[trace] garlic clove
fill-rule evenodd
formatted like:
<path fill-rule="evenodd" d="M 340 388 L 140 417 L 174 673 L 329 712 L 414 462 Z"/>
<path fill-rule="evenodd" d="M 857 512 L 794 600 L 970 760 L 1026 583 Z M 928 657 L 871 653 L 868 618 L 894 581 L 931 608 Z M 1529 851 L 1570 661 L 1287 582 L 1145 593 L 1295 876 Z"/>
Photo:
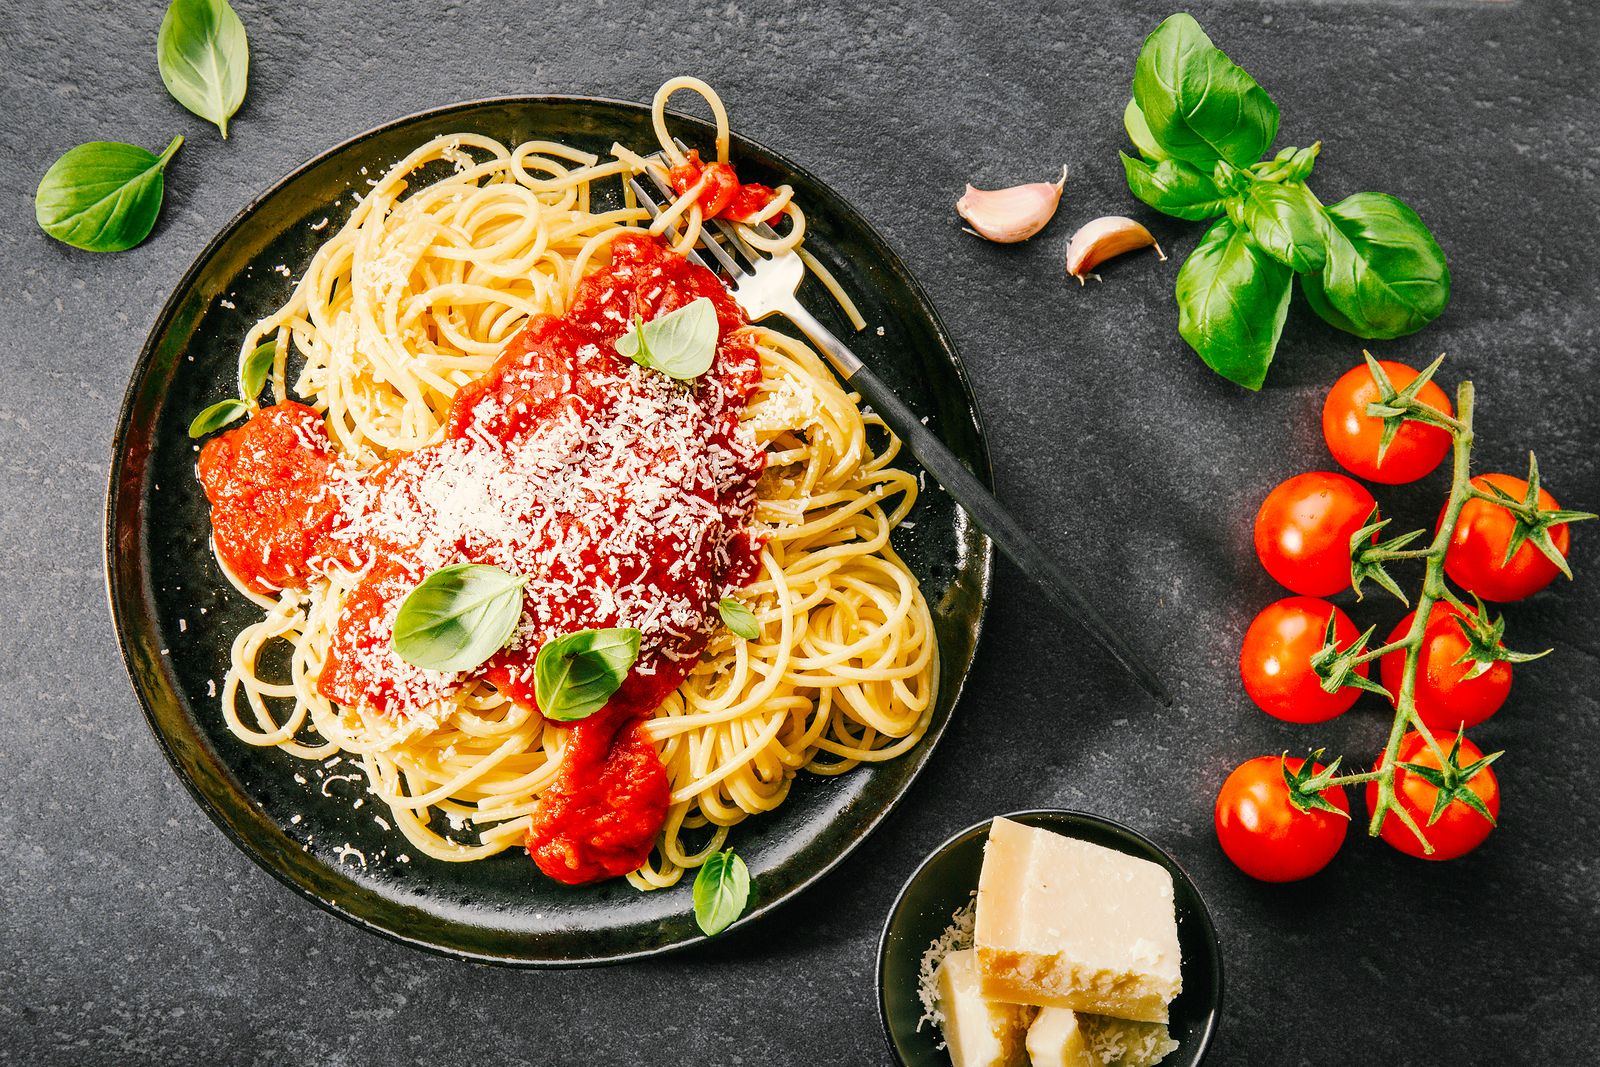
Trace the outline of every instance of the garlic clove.
<path fill-rule="evenodd" d="M 1154 238 L 1144 226 L 1129 218 L 1118 216 L 1109 216 L 1093 220 L 1079 229 L 1069 241 L 1066 259 L 1066 271 L 1083 285 L 1093 268 L 1106 260 L 1133 250 L 1153 246 L 1162 261 L 1168 259 Z"/>
<path fill-rule="evenodd" d="M 1059 204 L 1067 174 L 1065 165 L 1059 181 L 1033 183 L 997 190 L 980 190 L 968 183 L 964 194 L 956 204 L 957 211 L 976 235 L 998 243 L 1016 243 L 1027 239 L 1040 231 L 1052 218 Z"/>

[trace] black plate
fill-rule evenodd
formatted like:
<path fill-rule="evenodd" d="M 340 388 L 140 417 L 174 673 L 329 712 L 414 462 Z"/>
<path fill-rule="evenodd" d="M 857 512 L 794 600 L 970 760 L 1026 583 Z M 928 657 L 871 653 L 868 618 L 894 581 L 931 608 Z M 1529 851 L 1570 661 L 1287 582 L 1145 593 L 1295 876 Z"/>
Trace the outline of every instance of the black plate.
<path fill-rule="evenodd" d="M 615 140 L 641 149 L 653 144 L 647 107 L 578 97 L 498 98 L 432 110 L 379 127 L 319 156 L 254 200 L 203 252 L 163 309 L 138 361 L 123 404 L 113 448 L 107 511 L 106 550 L 111 607 L 122 654 L 152 728 L 175 769 L 208 814 L 244 851 L 270 872 L 338 916 L 410 944 L 468 958 L 519 965 L 563 965 L 614 961 L 656 953 L 698 941 L 688 884 L 644 895 L 621 881 L 571 890 L 548 880 L 516 849 L 478 864 L 445 864 L 414 854 L 398 831 L 385 831 L 374 821 L 381 804 L 355 809 L 352 783 L 321 783 L 302 760 L 241 744 L 226 729 L 209 684 L 221 684 L 233 635 L 259 613 L 223 579 L 207 547 L 208 509 L 195 479 L 187 423 L 201 408 L 234 392 L 236 352 L 249 325 L 285 301 L 297 276 L 320 241 L 349 215 L 355 192 L 418 144 L 443 132 L 477 132 L 511 144 L 531 138 L 555 139 L 603 154 Z M 928 736 L 911 754 L 834 778 L 803 775 L 779 811 L 748 820 L 732 836 L 754 879 L 749 922 L 825 875 L 883 819 L 920 771 L 945 727 L 973 656 L 988 595 L 990 546 L 946 496 L 931 485 L 896 544 L 921 582 L 934 613 L 943 663 L 940 697 Z M 776 154 L 736 137 L 735 157 L 745 180 L 792 184 L 809 220 L 808 244 L 857 299 L 870 326 L 854 335 L 815 291 L 806 301 L 906 398 L 980 476 L 989 479 L 988 459 L 973 398 L 952 344 L 922 290 L 873 229 L 820 181 Z M 676 126 L 688 140 L 710 146 L 708 125 L 685 117 Z"/>
<path fill-rule="evenodd" d="M 939 1033 L 931 1026 L 916 1027 L 923 1010 L 918 994 L 919 968 L 923 954 L 950 924 L 953 913 L 967 905 L 976 889 L 991 821 L 987 819 L 952 836 L 920 865 L 901 891 L 886 921 L 878 952 L 879 1014 L 892 1055 L 905 1067 L 950 1067 L 950 1057 L 938 1047 Z M 1202 1062 L 1220 1017 L 1223 983 L 1221 951 L 1205 901 L 1185 871 L 1160 847 L 1127 826 L 1087 813 L 1065 810 L 1033 810 L 999 816 L 1118 850 L 1162 865 L 1172 874 L 1181 954 L 1182 992 L 1170 1005 L 1169 1031 L 1180 1047 L 1161 1061 L 1163 1067 L 1191 1067 Z"/>

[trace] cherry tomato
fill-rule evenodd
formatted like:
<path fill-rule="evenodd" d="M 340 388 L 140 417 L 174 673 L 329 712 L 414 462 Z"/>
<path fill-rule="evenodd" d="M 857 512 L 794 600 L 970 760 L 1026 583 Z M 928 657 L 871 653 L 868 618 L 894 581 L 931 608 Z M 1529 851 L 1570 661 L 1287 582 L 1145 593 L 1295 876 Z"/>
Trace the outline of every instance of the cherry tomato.
<path fill-rule="evenodd" d="M 1515 515 L 1498 504 L 1471 498 L 1462 508 L 1445 557 L 1446 574 L 1461 587 L 1490 601 L 1506 602 L 1522 599 L 1546 587 L 1561 571 L 1530 541 L 1525 541 L 1508 562 L 1505 557 L 1516 523 Z M 1526 499 L 1529 482 L 1514 476 L 1492 473 L 1474 477 L 1471 484 L 1487 492 L 1492 484 L 1518 500 Z M 1564 557 L 1570 548 L 1570 531 L 1565 523 L 1549 527 L 1550 539 Z M 1555 498 L 1541 487 L 1538 498 L 1541 510 L 1558 509 Z"/>
<path fill-rule="evenodd" d="M 1333 472 L 1312 472 L 1294 476 L 1275 487 L 1262 504 L 1254 524 L 1254 543 L 1261 562 L 1271 576 L 1292 591 L 1310 596 L 1329 596 L 1351 587 L 1350 538 L 1370 519 L 1377 504 L 1369 491 L 1349 477 Z"/>
<path fill-rule="evenodd" d="M 1380 390 L 1365 362 L 1344 374 L 1329 391 L 1322 412 L 1323 435 L 1336 462 L 1359 477 L 1384 484 L 1399 484 L 1414 481 L 1433 471 L 1451 451 L 1452 435 L 1443 428 L 1412 421 L 1403 422 L 1379 461 L 1378 454 L 1385 420 L 1367 414 L 1367 405 L 1381 399 Z M 1417 400 L 1445 414 L 1453 416 L 1453 407 L 1444 390 L 1430 380 L 1417 392 Z M 1391 361 L 1378 361 L 1396 390 L 1402 390 L 1417 377 L 1418 372 L 1405 364 Z"/>
<path fill-rule="evenodd" d="M 1411 830 L 1391 811 L 1384 821 L 1381 837 L 1389 844 L 1407 855 L 1434 860 L 1446 860 L 1461 857 L 1483 843 L 1495 823 L 1461 799 L 1452 800 L 1434 824 L 1428 825 L 1440 789 L 1421 776 L 1400 768 L 1396 774 L 1395 789 L 1400 804 L 1422 829 L 1435 851 L 1427 855 Z M 1420 733 L 1410 732 L 1403 737 L 1398 751 L 1398 763 L 1410 763 L 1437 770 L 1443 765 Z M 1493 769 L 1486 766 L 1460 787 L 1474 793 L 1497 820 L 1501 801 L 1498 781 Z M 1461 738 L 1455 761 L 1459 767 L 1467 767 L 1482 757 L 1482 751 L 1471 741 Z M 1377 803 L 1378 787 L 1375 781 L 1368 785 L 1366 800 L 1370 811 Z M 1455 738 L 1437 738 L 1447 752 L 1457 743 Z M 1380 754 L 1377 769 L 1385 764 Z"/>
<path fill-rule="evenodd" d="M 1309 660 L 1322 648 L 1329 616 L 1334 616 L 1334 639 L 1342 650 L 1360 635 L 1353 622 L 1333 604 L 1311 597 L 1301 596 L 1280 599 L 1259 613 L 1246 631 L 1240 655 L 1240 672 L 1247 693 L 1262 710 L 1279 719 L 1296 723 L 1319 723 L 1345 713 L 1361 693 L 1355 687 L 1344 687 L 1330 694 L 1325 692 Z M 1361 664 L 1356 671 L 1367 678 L 1369 665 Z"/>
<path fill-rule="evenodd" d="M 1476 726 L 1494 715 L 1508 698 L 1512 680 L 1512 664 L 1503 660 L 1496 661 L 1486 672 L 1468 680 L 1467 676 L 1475 666 L 1472 661 L 1457 663 L 1471 646 L 1462 628 L 1460 612 L 1449 604 L 1435 603 L 1425 627 L 1414 689 L 1414 704 L 1424 723 L 1433 731 L 1451 733 Z M 1404 670 L 1405 650 L 1399 650 L 1383 655 L 1380 664 L 1382 684 L 1393 695 L 1399 694 Z M 1407 614 L 1393 629 L 1385 643 L 1397 641 L 1410 630 L 1415 612 Z"/>
<path fill-rule="evenodd" d="M 1219 843 L 1230 860 L 1243 872 L 1261 881 L 1284 882 L 1306 878 L 1324 868 L 1341 848 L 1348 829 L 1348 802 L 1342 786 L 1331 786 L 1317 794 L 1344 814 L 1315 807 L 1302 811 L 1292 802 L 1290 788 L 1283 775 L 1284 765 L 1293 774 L 1299 774 L 1307 760 L 1263 755 L 1240 764 L 1225 781 L 1215 802 L 1214 821 Z M 1312 774 L 1325 770 L 1320 763 L 1312 763 Z"/>

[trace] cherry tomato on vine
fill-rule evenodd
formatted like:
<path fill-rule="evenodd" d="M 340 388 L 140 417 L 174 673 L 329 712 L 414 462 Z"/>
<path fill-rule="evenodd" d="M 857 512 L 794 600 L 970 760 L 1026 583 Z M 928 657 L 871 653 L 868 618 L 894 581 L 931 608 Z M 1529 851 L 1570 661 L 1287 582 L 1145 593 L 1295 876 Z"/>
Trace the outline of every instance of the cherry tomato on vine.
<path fill-rule="evenodd" d="M 1476 665 L 1473 660 L 1457 663 L 1472 647 L 1461 624 L 1462 614 L 1450 604 L 1435 603 L 1424 629 L 1414 688 L 1414 706 L 1425 724 L 1433 731 L 1452 733 L 1477 726 L 1495 714 L 1507 699 L 1512 681 L 1512 663 L 1499 659 L 1477 677 L 1467 678 Z M 1384 655 L 1380 662 L 1381 682 L 1393 697 L 1400 691 L 1405 661 L 1404 649 Z M 1393 643 L 1409 632 L 1415 615 L 1415 611 L 1402 618 L 1384 643 Z"/>
<path fill-rule="evenodd" d="M 1383 840 L 1406 855 L 1439 861 L 1457 858 L 1477 848 L 1490 834 L 1500 810 L 1500 791 L 1496 773 L 1483 761 L 1483 752 L 1471 741 L 1461 737 L 1437 738 L 1447 750 L 1449 770 L 1419 733 L 1414 731 L 1403 736 L 1398 752 L 1395 790 L 1399 803 L 1423 831 L 1435 851 L 1427 855 L 1417 838 L 1392 810 L 1385 819 L 1381 833 Z M 1442 775 L 1444 788 L 1424 776 L 1404 768 L 1408 762 Z M 1366 799 L 1369 811 L 1377 804 L 1378 786 L 1374 781 L 1368 785 Z M 1436 822 L 1429 823 L 1442 791 L 1450 798 Z M 1488 814 L 1478 810 L 1472 802 L 1461 797 L 1472 795 Z M 1385 766 L 1381 754 L 1375 769 Z M 1472 771 L 1470 779 L 1462 772 Z"/>
<path fill-rule="evenodd" d="M 1246 631 L 1240 654 L 1240 672 L 1246 692 L 1262 710 L 1276 718 L 1293 723 L 1321 723 L 1346 712 L 1359 696 L 1359 689 L 1347 686 L 1332 693 L 1325 692 L 1310 660 L 1322 647 L 1330 614 L 1334 619 L 1334 640 L 1341 650 L 1356 640 L 1360 633 L 1347 615 L 1332 604 L 1314 597 L 1298 596 L 1278 600 L 1259 613 Z M 1367 663 L 1355 668 L 1363 678 L 1370 674 Z"/>
<path fill-rule="evenodd" d="M 1272 577 L 1294 592 L 1312 596 L 1328 596 L 1351 587 L 1350 538 L 1369 521 L 1377 505 L 1371 493 L 1352 479 L 1334 472 L 1310 472 L 1291 477 L 1272 490 L 1259 509 L 1254 528 L 1254 544 L 1262 564 Z"/>
<path fill-rule="evenodd" d="M 1466 590 L 1491 601 L 1505 602 L 1523 599 L 1546 587 L 1561 571 L 1530 539 L 1523 542 L 1509 560 L 1505 558 L 1518 523 L 1515 514 L 1498 504 L 1472 498 L 1463 505 L 1445 556 L 1445 569 L 1450 578 Z M 1530 484 L 1522 478 L 1496 473 L 1474 476 L 1472 485 L 1487 492 L 1494 485 L 1517 500 L 1525 500 Z M 1565 558 L 1570 546 L 1570 532 L 1565 522 L 1548 527 L 1548 535 L 1556 550 Z M 1537 496 L 1539 510 L 1554 511 L 1559 507 L 1552 495 L 1541 487 Z"/>
<path fill-rule="evenodd" d="M 1305 759 L 1263 755 L 1240 764 L 1227 778 L 1218 794 L 1213 817 L 1219 842 L 1226 855 L 1241 871 L 1261 881 L 1284 882 L 1306 878 L 1324 868 L 1339 851 L 1347 834 L 1349 805 L 1342 786 L 1330 786 L 1318 791 L 1301 792 L 1286 780 L 1284 769 L 1299 783 L 1325 770 L 1322 764 L 1314 762 L 1308 772 Z"/>
<path fill-rule="evenodd" d="M 1322 412 L 1322 429 L 1327 446 L 1337 462 L 1358 477 L 1385 484 L 1399 484 L 1414 481 L 1433 471 L 1449 453 L 1454 442 L 1449 430 L 1415 421 L 1403 421 L 1379 459 L 1385 420 L 1367 414 L 1367 405 L 1382 399 L 1382 393 L 1369 367 L 1363 363 L 1344 374 L 1329 391 Z M 1418 391 L 1415 399 L 1447 415 L 1454 415 L 1449 396 L 1430 379 Z M 1391 361 L 1378 361 L 1395 390 L 1403 390 L 1419 376 L 1416 370 L 1404 364 Z"/>

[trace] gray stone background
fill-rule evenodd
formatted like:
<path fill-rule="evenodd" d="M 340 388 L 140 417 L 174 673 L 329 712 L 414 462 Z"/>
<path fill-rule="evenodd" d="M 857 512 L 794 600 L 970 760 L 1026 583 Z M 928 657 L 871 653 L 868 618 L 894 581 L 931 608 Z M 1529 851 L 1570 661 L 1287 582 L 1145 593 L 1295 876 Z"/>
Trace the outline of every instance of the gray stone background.
<path fill-rule="evenodd" d="M 1211 900 L 1229 968 L 1226 1012 L 1213 1064 L 1489 1064 L 1582 1061 L 1600 1020 L 1596 743 L 1600 528 L 1578 530 L 1572 560 L 1579 576 L 1507 611 L 1519 647 L 1556 647 L 1550 659 L 1520 669 L 1510 706 L 1477 734 L 1486 748 L 1502 747 L 1503 823 L 1480 851 L 1454 864 L 1427 865 L 1355 836 L 1330 871 L 1300 886 L 1263 887 L 1228 866 L 1211 832 L 1211 801 L 1227 770 L 1249 756 L 1326 744 L 1360 763 L 1380 746 L 1388 717 L 1376 701 L 1325 727 L 1289 727 L 1254 710 L 1236 681 L 1237 642 L 1253 613 L 1281 593 L 1255 564 L 1248 529 L 1256 502 L 1283 476 L 1329 464 L 1316 424 L 1324 389 L 1359 356 L 1360 342 L 1325 328 L 1297 301 L 1267 389 L 1250 396 L 1206 372 L 1176 336 L 1171 280 L 1200 227 L 1153 216 L 1126 193 L 1117 161 L 1121 113 L 1140 40 L 1172 8 L 1147 2 L 721 3 L 235 0 L 253 46 L 250 93 L 226 143 L 165 95 L 153 60 L 159 3 L 3 2 L 0 13 L 0 562 L 0 1059 L 38 1064 L 882 1063 L 873 987 L 874 944 L 893 895 L 920 857 L 953 830 L 1003 809 L 1074 805 L 1128 821 L 1177 853 Z M 993 611 L 968 696 L 928 770 L 870 846 L 775 918 L 704 950 L 616 969 L 531 974 L 453 963 L 361 933 L 291 894 L 233 849 L 190 801 L 149 736 L 114 648 L 102 588 L 101 513 L 113 418 L 136 352 L 161 302 L 205 242 L 256 193 L 312 155 L 383 120 L 459 99 L 508 93 L 583 93 L 646 100 L 664 78 L 687 70 L 722 90 L 740 130 L 793 156 L 832 183 L 886 234 L 930 291 L 962 349 L 986 415 L 1001 497 L 1098 585 L 1098 599 L 1158 661 L 1180 704 L 1160 713 L 1044 609 L 1022 576 L 1000 563 Z M 1400 194 L 1430 223 L 1450 257 L 1456 292 L 1447 314 L 1420 336 L 1374 346 L 1380 355 L 1422 361 L 1448 349 L 1447 384 L 1470 374 L 1479 385 L 1480 467 L 1520 472 L 1532 446 L 1563 505 L 1600 507 L 1595 211 L 1600 150 L 1595 14 L 1591 2 L 1232 2 L 1190 4 L 1207 28 L 1282 104 L 1282 144 L 1327 143 L 1313 183 L 1328 201 L 1368 187 Z M 169 173 L 167 204 L 153 237 L 135 252 L 97 257 L 54 244 L 32 224 L 32 190 L 49 162 L 74 143 L 103 137 L 159 147 L 178 131 L 190 139 Z M 1059 220 L 1025 247 L 993 248 L 962 233 L 950 206 L 966 180 L 995 186 L 1049 175 L 1073 166 Z M 1147 219 L 1174 258 L 1119 261 L 1086 291 L 1062 277 L 1062 246 L 1081 221 L 1116 212 Z M 1443 494 L 1440 476 L 1380 498 L 1406 522 L 1428 523 Z M 1390 626 L 1400 609 L 1375 597 L 1350 608 L 1360 625 Z"/>

